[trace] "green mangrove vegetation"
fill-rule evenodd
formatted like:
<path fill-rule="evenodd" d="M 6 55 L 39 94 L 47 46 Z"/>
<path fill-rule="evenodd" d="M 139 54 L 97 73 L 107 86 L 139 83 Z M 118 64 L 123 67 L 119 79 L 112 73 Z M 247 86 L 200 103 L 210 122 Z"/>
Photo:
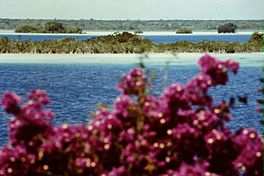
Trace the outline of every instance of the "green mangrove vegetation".
<path fill-rule="evenodd" d="M 145 39 L 138 35 L 133 34 L 126 32 L 122 33 L 118 33 L 111 35 L 107 36 L 103 36 L 83 41 L 74 39 L 64 39 L 44 41 L 28 41 L 10 40 L 7 38 L 0 38 L 0 53 L 47 53 L 74 54 L 97 53 L 162 53 L 171 52 L 175 53 L 182 52 L 189 52 L 202 53 L 207 52 L 226 53 L 249 52 L 262 52 L 263 34 L 257 32 L 252 35 L 250 39 L 247 43 L 235 42 L 211 42 L 205 41 L 194 43 L 187 41 L 183 41 L 170 44 L 156 44 L 149 40 Z"/>
<path fill-rule="evenodd" d="M 182 28 L 180 28 L 176 30 L 176 33 L 179 34 L 191 34 L 192 33 L 192 29 L 184 27 Z"/>
<path fill-rule="evenodd" d="M 82 29 L 78 27 L 73 26 L 65 27 L 64 26 L 62 23 L 54 21 L 50 21 L 43 25 L 39 26 L 34 26 L 26 24 L 27 25 L 22 25 L 17 28 L 16 28 L 15 32 L 18 33 L 78 33 L 78 34 L 82 33 Z"/>
<path fill-rule="evenodd" d="M 219 34 L 220 33 L 235 33 L 237 28 L 237 26 L 235 24 L 231 23 L 228 23 L 221 25 L 217 28 Z"/>
<path fill-rule="evenodd" d="M 22 26 L 26 24 L 32 26 L 36 27 L 41 26 L 45 26 L 45 24 L 51 21 L 55 21 L 61 23 L 66 27 L 74 26 L 78 27 L 83 30 L 96 31 L 100 30 L 103 31 L 134 31 L 138 30 L 147 31 L 174 31 L 179 28 L 184 27 L 190 28 L 194 31 L 212 30 L 216 31 L 219 26 L 228 23 L 232 23 L 237 26 L 237 30 L 245 30 L 258 31 L 263 30 L 263 20 L 166 20 L 162 19 L 158 20 L 106 20 L 86 19 L 74 20 L 49 19 L 14 19 L 0 18 L 0 29 L 5 29 L 12 30 L 16 29 L 20 26 Z"/>

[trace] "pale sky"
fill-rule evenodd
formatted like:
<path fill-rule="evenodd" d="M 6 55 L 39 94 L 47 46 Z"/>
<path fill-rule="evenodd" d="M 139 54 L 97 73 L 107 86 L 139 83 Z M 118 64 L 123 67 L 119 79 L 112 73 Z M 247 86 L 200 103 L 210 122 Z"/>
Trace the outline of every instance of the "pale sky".
<path fill-rule="evenodd" d="M 0 0 L 0 18 L 36 18 L 55 19 L 53 18 L 62 19 L 88 19 L 92 18 L 97 19 L 207 19 L 264 19 L 264 0 Z"/>

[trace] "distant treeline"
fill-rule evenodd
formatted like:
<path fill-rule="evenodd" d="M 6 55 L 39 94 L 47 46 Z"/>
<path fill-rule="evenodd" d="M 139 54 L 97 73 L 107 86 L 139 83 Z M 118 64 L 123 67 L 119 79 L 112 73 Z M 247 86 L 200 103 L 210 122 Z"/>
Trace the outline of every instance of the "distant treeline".
<path fill-rule="evenodd" d="M 19 27 L 15 29 L 15 32 L 20 33 L 77 33 L 81 34 L 83 30 L 78 27 L 72 26 L 66 27 L 61 23 L 53 21 L 50 22 L 48 22 L 43 26 L 35 26 L 26 24 L 26 25 L 19 26 Z"/>
<path fill-rule="evenodd" d="M 218 27 L 226 23 L 232 23 L 237 26 L 237 30 L 263 30 L 263 20 L 97 20 L 91 19 L 87 20 L 83 19 L 79 20 L 73 20 L 45 19 L 0 19 L 0 29 L 10 29 L 14 30 L 23 25 L 28 25 L 38 27 L 44 27 L 48 22 L 53 21 L 61 23 L 66 27 L 70 27 L 73 26 L 78 27 L 83 30 L 104 30 L 108 31 L 109 30 L 120 31 L 124 30 L 125 31 L 175 31 L 180 28 L 187 28 L 195 31 L 202 30 L 217 30 Z"/>
<path fill-rule="evenodd" d="M 77 33 L 81 34 L 83 30 L 78 27 L 73 26 L 69 27 L 64 27 L 63 23 L 52 21 L 51 22 L 47 22 L 42 28 L 42 26 L 38 26 L 28 25 L 28 24 L 20 26 L 16 29 L 15 30 L 16 33 Z M 237 28 L 237 27 L 235 24 L 231 23 L 225 23 L 227 24 L 220 25 L 217 29 L 218 33 L 235 33 Z M 193 32 L 192 29 L 191 29 L 184 27 L 182 28 L 178 28 L 176 31 L 177 34 L 190 34 Z M 140 34 L 144 32 L 141 30 L 135 30 L 134 33 L 136 34 Z"/>
<path fill-rule="evenodd" d="M 145 39 L 140 36 L 136 35 L 126 32 L 112 35 L 100 37 L 95 38 L 84 41 L 77 40 L 73 39 L 66 39 L 43 41 L 39 42 L 35 41 L 28 41 L 22 42 L 18 40 L 10 40 L 6 37 L 4 38 L 0 38 L 0 53 L 36 53 L 43 54 L 48 53 L 53 54 L 57 53 L 64 54 L 75 54 L 98 53 L 157 53 L 174 52 L 172 53 L 189 52 L 202 53 L 209 52 L 226 53 L 249 52 L 261 52 L 263 44 L 263 34 L 259 33 L 255 33 L 251 36 L 250 40 L 246 43 L 234 42 L 211 42 L 205 41 L 194 43 L 188 41 L 184 41 L 178 42 L 171 44 L 156 44 L 147 39 Z"/>

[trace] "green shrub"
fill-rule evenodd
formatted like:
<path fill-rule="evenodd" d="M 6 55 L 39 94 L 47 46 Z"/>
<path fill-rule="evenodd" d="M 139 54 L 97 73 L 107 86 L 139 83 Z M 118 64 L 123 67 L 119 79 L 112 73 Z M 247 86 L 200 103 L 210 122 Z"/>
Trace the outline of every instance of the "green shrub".
<path fill-rule="evenodd" d="M 221 25 L 219 26 L 217 30 L 218 30 L 218 33 L 235 33 L 235 32 L 237 28 L 237 26 L 235 24 L 231 23 L 226 23 L 228 24 Z"/>
<path fill-rule="evenodd" d="M 176 33 L 179 34 L 191 34 L 192 33 L 192 29 L 188 28 L 181 28 L 177 29 Z"/>

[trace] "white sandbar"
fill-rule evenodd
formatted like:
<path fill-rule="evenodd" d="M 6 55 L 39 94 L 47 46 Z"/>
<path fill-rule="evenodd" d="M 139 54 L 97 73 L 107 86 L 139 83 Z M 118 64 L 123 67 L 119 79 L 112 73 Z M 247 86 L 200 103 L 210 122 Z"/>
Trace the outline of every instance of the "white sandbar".
<path fill-rule="evenodd" d="M 131 64 L 138 63 L 140 57 L 144 57 L 144 55 L 136 54 L 0 54 L 0 63 L 26 63 L 49 64 Z M 148 54 L 148 58 L 144 59 L 145 64 L 158 65 L 162 65 L 169 61 L 173 65 L 195 65 L 200 57 L 204 55 L 203 53 L 179 53 L 175 55 L 168 53 L 162 53 L 158 54 Z M 233 59 L 238 61 L 241 65 L 248 66 L 264 66 L 264 55 L 263 51 L 258 53 L 237 53 L 233 54 L 219 53 L 210 53 L 210 55 L 220 59 Z"/>

